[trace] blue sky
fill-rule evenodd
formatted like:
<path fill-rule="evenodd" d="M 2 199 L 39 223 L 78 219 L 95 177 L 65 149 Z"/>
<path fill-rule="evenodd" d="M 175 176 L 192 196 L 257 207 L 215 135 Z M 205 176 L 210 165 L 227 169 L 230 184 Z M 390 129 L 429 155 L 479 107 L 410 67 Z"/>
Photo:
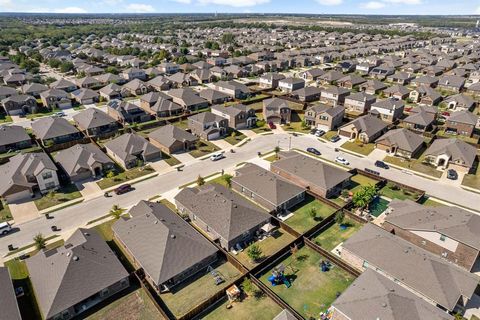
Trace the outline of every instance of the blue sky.
<path fill-rule="evenodd" d="M 76 13 L 137 13 L 216 12 L 235 12 L 242 13 L 246 12 L 259 13 L 308 13 L 341 14 L 480 14 L 480 0 L 364 0 L 152 0 L 35 0 L 0 0 L 0 12 L 43 12 Z"/>

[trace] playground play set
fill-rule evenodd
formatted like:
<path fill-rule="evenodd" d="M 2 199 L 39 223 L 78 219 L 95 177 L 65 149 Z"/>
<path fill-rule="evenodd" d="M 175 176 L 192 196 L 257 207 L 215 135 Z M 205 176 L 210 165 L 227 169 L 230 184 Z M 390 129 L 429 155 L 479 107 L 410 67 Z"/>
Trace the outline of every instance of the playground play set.
<path fill-rule="evenodd" d="M 268 279 L 272 286 L 282 285 L 283 284 L 288 288 L 292 285 L 284 275 L 285 268 L 282 264 L 272 270 L 272 274 Z"/>

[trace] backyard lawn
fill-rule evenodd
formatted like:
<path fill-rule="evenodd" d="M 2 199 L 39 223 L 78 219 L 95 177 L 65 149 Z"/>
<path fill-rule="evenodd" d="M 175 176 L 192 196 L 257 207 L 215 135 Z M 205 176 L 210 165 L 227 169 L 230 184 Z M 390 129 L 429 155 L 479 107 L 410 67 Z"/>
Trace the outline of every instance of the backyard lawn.
<path fill-rule="evenodd" d="M 199 273 L 189 280 L 173 288 L 173 291 L 159 295 L 164 302 L 172 314 L 173 314 L 177 317 L 184 315 L 196 306 L 206 300 L 217 292 L 223 290 L 229 286 L 242 274 L 230 263 L 222 261 L 217 261 L 212 267 L 218 272 L 225 281 L 219 285 L 216 285 L 213 277 L 207 270 Z"/>
<path fill-rule="evenodd" d="M 325 218 L 333 214 L 336 210 L 335 208 L 324 203 L 316 199 L 310 195 L 306 195 L 305 200 L 301 203 L 288 210 L 294 214 L 284 222 L 298 232 L 303 233 L 309 230 Z M 316 216 L 312 218 L 311 214 L 312 210 L 315 210 Z"/>
<path fill-rule="evenodd" d="M 43 210 L 53 206 L 59 205 L 72 200 L 77 199 L 82 197 L 76 186 L 74 184 L 70 184 L 70 185 L 63 187 L 55 192 L 49 193 L 34 201 L 35 204 L 38 210 Z"/>
<path fill-rule="evenodd" d="M 137 320 L 162 320 L 163 318 L 143 288 L 140 288 L 117 300 L 108 305 L 86 318 L 88 320 L 118 320 L 122 319 Z"/>
<path fill-rule="evenodd" d="M 385 162 L 404 168 L 421 173 L 437 178 L 439 178 L 442 176 L 442 172 L 438 170 L 434 167 L 424 163 L 423 164 L 421 159 L 405 159 L 397 157 L 387 156 L 384 159 Z"/>
<path fill-rule="evenodd" d="M 268 280 L 271 275 L 270 271 L 261 276 L 260 280 L 264 283 L 298 312 L 307 319 L 311 317 L 318 318 L 320 313 L 326 311 L 339 294 L 341 294 L 353 281 L 355 278 L 342 269 L 334 265 L 328 272 L 322 272 L 320 268 L 320 262 L 326 259 L 315 251 L 307 247 L 301 247 L 294 256 L 290 255 L 280 263 L 285 266 L 285 276 L 291 283 L 290 289 L 283 285 L 272 286 Z"/>
<path fill-rule="evenodd" d="M 201 140 L 200 141 L 194 150 L 190 151 L 189 154 L 195 158 L 201 157 L 216 151 L 220 150 L 219 148 L 209 141 Z"/>
<path fill-rule="evenodd" d="M 264 294 L 258 297 L 250 296 L 241 297 L 242 299 L 233 303 L 233 307 L 229 309 L 226 308 L 228 301 L 226 300 L 201 319 L 208 320 L 223 320 L 227 319 L 244 320 L 271 320 L 282 311 L 281 307 L 277 305 L 274 301 Z"/>
<path fill-rule="evenodd" d="M 7 221 L 8 221 L 12 219 L 12 216 L 9 208 L 6 202 L 2 200 L 0 200 L 0 222 Z"/>
<path fill-rule="evenodd" d="M 362 155 L 368 156 L 366 155 L 368 155 L 374 150 L 375 146 L 373 143 L 364 144 L 364 143 L 356 141 L 348 141 L 343 144 L 339 147 Z"/>
<path fill-rule="evenodd" d="M 228 133 L 226 138 L 224 140 L 230 144 L 233 145 L 235 145 L 247 137 L 242 133 L 241 132 L 236 130 L 232 130 L 232 131 Z M 232 133 L 235 133 L 235 136 L 232 136 Z"/>
<path fill-rule="evenodd" d="M 381 195 L 390 199 L 397 199 L 402 200 L 409 199 L 413 201 L 417 201 L 416 200 L 420 195 L 420 193 L 403 189 L 395 184 L 391 182 L 388 182 L 383 188 L 379 190 L 379 191 Z"/>
<path fill-rule="evenodd" d="M 104 177 L 104 178 L 97 182 L 97 184 L 102 190 L 128 181 L 134 179 L 150 174 L 156 171 L 148 165 L 147 166 L 135 168 L 121 172 L 112 178 L 108 178 Z"/>
<path fill-rule="evenodd" d="M 328 251 L 333 250 L 336 246 L 345 241 L 353 235 L 357 231 L 361 228 L 362 224 L 348 217 L 345 217 L 343 224 L 347 226 L 347 230 L 342 230 L 339 225 L 335 223 L 315 237 L 313 241 L 324 249 Z"/>
<path fill-rule="evenodd" d="M 271 255 L 275 253 L 281 249 L 286 246 L 295 239 L 292 235 L 281 229 L 277 229 L 272 232 L 272 235 L 261 241 L 254 242 L 259 246 L 262 251 L 262 257 L 256 262 L 252 262 L 247 253 L 248 247 L 241 252 L 236 255 L 236 257 L 243 265 L 249 269 L 251 269 L 260 263 Z"/>
<path fill-rule="evenodd" d="M 362 186 L 368 186 L 370 185 L 375 186 L 378 181 L 364 175 L 360 174 L 355 174 L 357 175 L 352 176 L 350 183 L 346 189 L 347 190 L 352 194 L 357 193 L 355 192 L 359 191 Z M 331 198 L 330 200 L 341 206 L 345 205 L 346 202 L 340 197 L 342 196 L 338 196 L 335 198 Z"/>
<path fill-rule="evenodd" d="M 180 121 L 172 122 L 172 126 L 173 125 L 177 127 L 185 130 L 188 129 L 188 120 L 187 119 Z"/>

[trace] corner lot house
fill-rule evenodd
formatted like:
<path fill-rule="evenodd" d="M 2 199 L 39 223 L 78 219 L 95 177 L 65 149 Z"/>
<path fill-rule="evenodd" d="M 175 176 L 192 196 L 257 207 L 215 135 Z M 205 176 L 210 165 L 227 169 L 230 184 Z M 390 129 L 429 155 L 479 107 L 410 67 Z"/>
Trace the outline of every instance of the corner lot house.
<path fill-rule="evenodd" d="M 251 127 L 255 125 L 257 120 L 255 110 L 245 105 L 241 104 L 237 104 L 232 106 L 226 107 L 222 105 L 216 105 L 212 106 L 211 111 L 214 114 L 227 119 L 229 127 L 236 129 L 242 129 Z"/>
<path fill-rule="evenodd" d="M 94 144 L 78 144 L 67 149 L 59 151 L 55 157 L 55 161 L 59 164 L 70 178 L 73 182 L 84 180 L 90 178 L 101 177 L 105 171 L 109 170 L 114 168 L 114 162 Z"/>
<path fill-rule="evenodd" d="M 415 294 L 381 274 L 370 269 L 367 269 L 339 296 L 332 305 L 333 309 L 332 320 L 382 319 L 396 320 L 407 319 L 451 320 L 455 319 L 451 315 L 424 300 Z"/>
<path fill-rule="evenodd" d="M 32 129 L 37 139 L 41 140 L 42 144 L 45 146 L 58 144 L 71 142 L 79 140 L 84 137 L 82 133 L 74 126 L 70 122 L 63 118 L 44 117 L 33 122 L 32 125 Z"/>
<path fill-rule="evenodd" d="M 203 139 L 208 140 L 213 140 L 219 138 L 227 133 L 228 124 L 228 120 L 211 112 L 204 112 L 188 117 L 188 126 L 192 133 L 198 136 Z"/>
<path fill-rule="evenodd" d="M 204 269 L 217 260 L 217 253 L 218 249 L 179 216 L 162 204 L 145 201 L 141 201 L 129 211 L 129 217 L 122 217 L 112 227 L 115 237 L 133 259 L 135 265 L 144 270 L 147 281 L 159 292 L 167 291 Z"/>
<path fill-rule="evenodd" d="M 49 320 L 61 319 L 66 320 L 77 316 L 113 295 L 125 289 L 129 286 L 128 274 L 114 253 L 96 231 L 92 229 L 77 229 L 70 238 L 65 241 L 65 245 L 59 248 L 40 252 L 26 261 L 35 295 L 41 313 L 44 319 Z"/>
<path fill-rule="evenodd" d="M 365 115 L 355 119 L 347 124 L 339 128 L 338 134 L 345 137 L 347 137 L 350 139 L 357 139 L 365 143 L 369 143 L 373 141 L 387 131 L 388 124 L 379 119 L 379 118 L 372 115 Z"/>
<path fill-rule="evenodd" d="M 23 127 L 14 125 L 5 125 L 0 127 L 0 153 L 28 148 L 32 146 L 32 139 L 27 133 Z"/>
<path fill-rule="evenodd" d="M 0 196 L 9 202 L 14 202 L 28 199 L 33 196 L 36 191 L 43 193 L 47 193 L 48 191 L 57 189 L 60 186 L 57 174 L 57 168 L 48 155 L 43 153 L 33 153 L 19 154 L 11 157 L 7 163 L 0 166 Z"/>
<path fill-rule="evenodd" d="M 453 311 L 462 310 L 472 297 L 480 281 L 480 277 L 440 258 L 421 248 L 416 246 L 405 240 L 392 234 L 381 228 L 369 223 L 364 226 L 351 237 L 344 242 L 341 254 L 342 259 L 359 270 L 364 271 L 369 268 L 387 276 L 433 304 L 437 304 L 446 310 Z"/>
<path fill-rule="evenodd" d="M 280 159 L 271 164 L 271 172 L 277 174 L 291 182 L 316 194 L 325 198 L 333 197 L 339 194 L 343 188 L 347 186 L 351 178 L 352 174 L 344 170 L 295 152 L 289 152 Z"/>
<path fill-rule="evenodd" d="M 161 150 L 155 146 L 143 137 L 133 133 L 127 133 L 106 143 L 105 146 L 107 154 L 124 168 L 129 169 L 137 166 L 139 161 L 143 164 L 146 162 L 161 159 Z"/>
<path fill-rule="evenodd" d="M 263 114 L 265 121 L 274 123 L 279 124 L 290 123 L 291 119 L 291 110 L 286 100 L 278 98 L 271 98 L 269 99 L 263 100 Z"/>
<path fill-rule="evenodd" d="M 184 188 L 175 198 L 175 203 L 179 211 L 183 214 L 188 214 L 193 223 L 201 229 L 213 240 L 218 240 L 220 244 L 224 249 L 231 250 L 237 247 L 238 245 L 242 247 L 253 239 L 255 235 L 260 233 L 262 227 L 270 221 L 271 216 L 257 206 L 240 195 L 218 184 L 210 184 L 201 186 L 197 188 Z"/>
<path fill-rule="evenodd" d="M 102 136 L 114 132 L 118 129 L 118 124 L 115 119 L 108 115 L 106 113 L 95 108 L 89 108 L 73 116 L 73 119 L 79 129 L 85 132 L 86 135 L 90 137 Z"/>
<path fill-rule="evenodd" d="M 148 136 L 150 143 L 151 143 L 165 153 L 170 154 L 189 151 L 195 147 L 195 145 L 199 139 L 198 137 L 182 129 L 172 125 L 165 125 L 150 133 Z"/>
<path fill-rule="evenodd" d="M 425 152 L 426 160 L 429 161 L 439 169 L 454 169 L 458 171 L 468 173 L 472 168 L 477 158 L 477 151 L 475 147 L 463 141 L 456 139 L 436 139 Z"/>
<path fill-rule="evenodd" d="M 383 228 L 392 233 L 428 251 L 456 264 L 470 271 L 478 259 L 480 250 L 480 216 L 460 208 L 453 206 L 447 206 L 429 207 L 422 205 L 410 200 L 402 200 L 395 199 L 389 205 L 389 213 L 386 217 Z"/>
<path fill-rule="evenodd" d="M 4 267 L 0 267 L 0 300 L 2 303 L 2 319 L 7 320 L 22 320 L 18 305 L 17 300 L 11 278 L 8 268 Z"/>
<path fill-rule="evenodd" d="M 236 170 L 235 176 L 231 181 L 232 189 L 244 195 L 268 210 L 279 212 L 286 210 L 303 201 L 305 197 L 305 189 L 296 185 L 277 175 L 254 164 L 249 163 L 241 168 Z"/>
<path fill-rule="evenodd" d="M 424 138 L 421 136 L 407 129 L 403 128 L 394 129 L 387 132 L 375 141 L 375 147 L 379 149 L 383 150 L 392 155 L 398 156 L 406 158 L 411 158 L 416 156 L 421 150 L 424 144 Z"/>

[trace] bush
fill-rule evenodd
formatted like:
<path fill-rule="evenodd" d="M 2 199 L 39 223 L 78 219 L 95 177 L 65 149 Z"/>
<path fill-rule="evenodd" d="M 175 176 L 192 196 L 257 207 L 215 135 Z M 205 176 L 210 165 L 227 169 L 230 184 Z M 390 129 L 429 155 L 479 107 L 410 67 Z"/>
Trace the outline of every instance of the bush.
<path fill-rule="evenodd" d="M 335 216 L 335 222 L 340 225 L 343 223 L 345 217 L 344 212 L 340 210 L 340 211 L 337 212 Z"/>
<path fill-rule="evenodd" d="M 250 259 L 254 262 L 258 261 L 261 258 L 262 254 L 263 254 L 261 249 L 258 244 L 254 243 L 247 249 L 247 254 Z"/>

